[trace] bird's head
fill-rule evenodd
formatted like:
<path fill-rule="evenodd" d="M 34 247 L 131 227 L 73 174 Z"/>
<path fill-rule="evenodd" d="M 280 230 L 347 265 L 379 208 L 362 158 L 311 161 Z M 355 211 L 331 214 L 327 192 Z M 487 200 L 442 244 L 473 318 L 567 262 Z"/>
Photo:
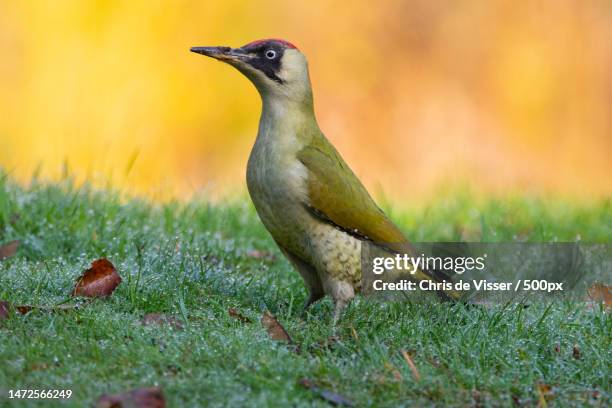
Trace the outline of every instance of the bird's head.
<path fill-rule="evenodd" d="M 305 57 L 294 45 L 287 41 L 278 39 L 266 39 L 252 42 L 241 47 L 235 48 L 221 46 L 209 47 L 192 47 L 191 51 L 200 54 L 225 62 L 235 67 L 253 82 L 263 98 L 270 97 L 284 97 L 296 100 L 303 99 L 312 99 L 307 61 Z"/>

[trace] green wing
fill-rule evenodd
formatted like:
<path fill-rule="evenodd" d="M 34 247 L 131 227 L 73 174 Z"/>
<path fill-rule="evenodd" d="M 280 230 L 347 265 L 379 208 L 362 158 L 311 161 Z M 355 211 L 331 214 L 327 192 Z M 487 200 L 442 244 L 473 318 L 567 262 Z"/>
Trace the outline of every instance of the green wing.
<path fill-rule="evenodd" d="M 323 220 L 332 224 L 361 239 L 366 239 L 383 248 L 396 253 L 415 254 L 415 250 L 402 233 L 386 216 L 373 200 L 363 185 L 333 147 L 321 133 L 312 139 L 307 145 L 298 152 L 297 157 L 309 171 L 307 182 L 309 199 L 308 208 L 313 214 Z M 450 280 L 449 276 L 440 271 L 431 271 L 417 270 L 413 278 L 417 280 L 434 279 L 440 281 L 444 279 Z M 457 291 L 437 292 L 444 299 L 459 299 L 460 295 Z"/>
<path fill-rule="evenodd" d="M 309 209 L 318 217 L 333 224 L 357 237 L 370 240 L 379 245 L 395 252 L 404 252 L 409 250 L 409 243 L 403 234 L 386 216 L 376 204 L 360 181 L 340 156 L 336 150 L 323 135 L 316 135 L 308 145 L 298 152 L 297 157 L 309 171 L 308 184 L 308 191 L 310 200 Z"/>

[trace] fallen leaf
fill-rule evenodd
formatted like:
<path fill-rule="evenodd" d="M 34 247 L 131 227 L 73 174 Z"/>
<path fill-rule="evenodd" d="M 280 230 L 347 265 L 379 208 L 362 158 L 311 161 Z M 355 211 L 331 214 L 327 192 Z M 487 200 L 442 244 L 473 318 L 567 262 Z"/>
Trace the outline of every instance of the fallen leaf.
<path fill-rule="evenodd" d="M 353 407 L 354 403 L 349 399 L 341 395 L 331 391 L 318 387 L 312 380 L 304 378 L 298 382 L 301 386 L 313 392 L 320 398 L 326 401 L 335 406 Z"/>
<path fill-rule="evenodd" d="M 102 395 L 96 402 L 96 408 L 165 408 L 166 406 L 165 398 L 161 389 L 157 387 L 152 387 L 150 388 L 145 388 L 132 390 L 124 393 L 111 395 Z"/>
<path fill-rule="evenodd" d="M 264 327 L 267 331 L 272 340 L 279 341 L 285 341 L 291 343 L 293 342 L 291 338 L 285 329 L 278 321 L 274 316 L 267 311 L 265 311 L 261 318 L 261 322 Z"/>
<path fill-rule="evenodd" d="M 579 347 L 576 343 L 573 347 L 572 351 L 572 355 L 574 359 L 580 359 L 581 357 L 581 352 Z"/>
<path fill-rule="evenodd" d="M 612 307 L 612 291 L 610 286 L 600 283 L 596 283 L 587 289 L 588 299 L 598 303 L 603 303 L 607 307 Z"/>
<path fill-rule="evenodd" d="M 247 256 L 254 259 L 262 259 L 270 261 L 274 261 L 277 257 L 272 253 L 267 251 L 255 250 L 251 250 L 247 252 Z"/>
<path fill-rule="evenodd" d="M 121 283 L 121 279 L 112 263 L 106 259 L 102 258 L 97 260 L 92 263 L 91 268 L 86 270 L 77 280 L 72 296 L 99 297 L 106 297 L 110 296 L 117 286 Z"/>
<path fill-rule="evenodd" d="M 147 326 L 148 325 L 168 325 L 180 331 L 183 327 L 183 325 L 179 319 L 174 316 L 157 313 L 146 313 L 141 321 L 143 325 Z"/>
<path fill-rule="evenodd" d="M 406 361 L 412 372 L 413 377 L 415 381 L 419 381 L 420 379 L 420 374 L 417 368 L 409 354 L 409 353 L 402 349 L 400 351 L 405 361 Z"/>
<path fill-rule="evenodd" d="M 21 241 L 15 240 L 1 246 L 0 247 L 0 261 L 6 259 L 15 255 L 19 247 Z"/>
<path fill-rule="evenodd" d="M 15 306 L 15 308 L 20 314 L 24 315 L 33 310 L 34 307 L 29 305 L 17 305 L 19 306 Z"/>
<path fill-rule="evenodd" d="M 244 323 L 251 323 L 252 321 L 251 319 L 245 316 L 236 309 L 234 308 L 229 308 L 228 311 L 229 316 L 240 321 Z"/>

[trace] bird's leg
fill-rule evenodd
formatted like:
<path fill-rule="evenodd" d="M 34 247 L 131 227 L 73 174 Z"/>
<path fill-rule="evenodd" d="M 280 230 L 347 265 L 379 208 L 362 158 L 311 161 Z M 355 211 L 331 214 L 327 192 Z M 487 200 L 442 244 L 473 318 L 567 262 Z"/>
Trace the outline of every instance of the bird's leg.
<path fill-rule="evenodd" d="M 349 302 L 354 298 L 355 294 L 354 290 L 351 284 L 347 282 L 339 281 L 333 281 L 331 286 L 332 292 L 332 296 L 334 300 L 334 308 L 332 324 L 332 336 L 336 337 L 336 331 L 338 323 L 343 314 L 344 311 Z"/>
<path fill-rule="evenodd" d="M 332 326 L 334 330 L 334 336 L 335 334 L 335 329 L 345 309 L 348 304 L 348 300 L 338 299 L 335 302 L 333 317 Z"/>
<path fill-rule="evenodd" d="M 301 316 L 304 317 L 309 306 L 316 302 L 324 296 L 324 292 L 323 287 L 316 270 L 313 266 L 303 261 L 287 250 L 277 242 L 280 249 L 298 271 L 303 278 L 309 292 L 309 296 L 302 307 Z"/>

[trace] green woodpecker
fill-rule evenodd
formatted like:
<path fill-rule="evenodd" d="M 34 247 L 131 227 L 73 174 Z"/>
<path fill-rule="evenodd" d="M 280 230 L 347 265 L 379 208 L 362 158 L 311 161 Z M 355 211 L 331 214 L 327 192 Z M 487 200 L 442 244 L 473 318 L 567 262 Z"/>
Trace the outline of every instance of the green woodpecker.
<path fill-rule="evenodd" d="M 300 273 L 310 293 L 304 308 L 329 294 L 335 302 L 334 323 L 338 320 L 344 307 L 361 290 L 361 245 L 367 241 L 391 253 L 412 253 L 412 248 L 402 232 L 390 221 L 376 204 L 362 184 L 319 128 L 314 112 L 313 97 L 306 58 L 295 46 L 284 40 L 268 39 L 252 42 L 239 48 L 221 47 L 193 47 L 190 51 L 223 61 L 236 68 L 254 84 L 260 94 L 263 105 L 258 134 L 248 161 L 247 172 L 248 191 L 261 220 L 283 253 Z M 416 280 L 433 279 L 433 275 L 419 271 L 411 277 Z M 454 293 L 446 294 L 455 298 Z"/>

